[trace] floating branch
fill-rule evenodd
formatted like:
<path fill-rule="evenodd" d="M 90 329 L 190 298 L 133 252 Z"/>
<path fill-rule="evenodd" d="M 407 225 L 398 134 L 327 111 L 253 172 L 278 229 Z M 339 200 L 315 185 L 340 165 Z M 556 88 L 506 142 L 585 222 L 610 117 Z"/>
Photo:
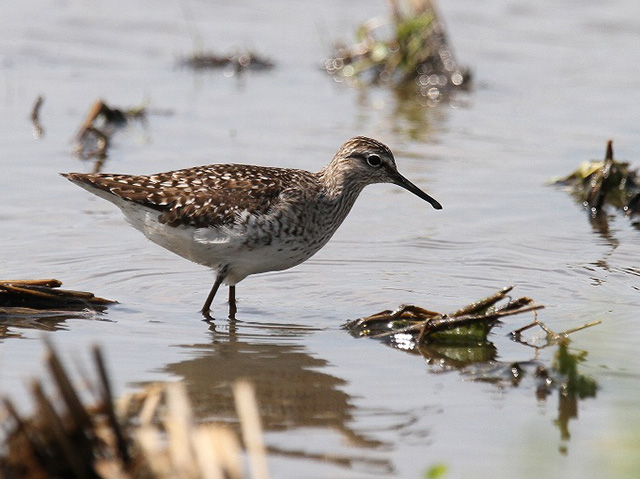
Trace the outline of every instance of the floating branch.
<path fill-rule="evenodd" d="M 395 310 L 386 310 L 376 314 L 348 322 L 344 327 L 357 337 L 368 337 L 378 339 L 390 339 L 398 344 L 398 337 L 402 337 L 401 344 L 408 345 L 404 335 L 412 336 L 412 349 L 421 348 L 426 345 L 485 344 L 490 330 L 505 317 L 533 311 L 536 316 L 532 322 L 511 332 L 512 340 L 538 348 L 558 343 L 568 338 L 569 335 L 600 323 L 596 321 L 558 333 L 554 332 L 538 319 L 537 311 L 545 307 L 526 297 L 509 299 L 508 295 L 514 286 L 504 288 L 492 295 L 467 305 L 449 314 L 440 313 L 413 305 L 404 305 Z M 543 345 L 525 340 L 522 333 L 536 326 L 546 334 Z M 504 300 L 508 300 L 503 304 L 497 304 Z"/>
<path fill-rule="evenodd" d="M 55 279 L 46 279 L 42 280 L 0 280 L 0 314 L 10 314 L 12 308 L 39 310 L 60 309 L 77 309 L 77 307 L 98 309 L 102 306 L 114 303 L 114 301 L 98 297 L 89 292 L 61 289 L 62 282 Z"/>
<path fill-rule="evenodd" d="M 533 311 L 543 308 L 543 306 L 534 304 L 532 299 L 524 297 L 508 301 L 505 305 L 496 306 L 498 302 L 506 299 L 513 286 L 504 288 L 493 295 L 468 305 L 450 314 L 439 313 L 412 305 L 408 306 L 404 305 L 394 311 L 387 310 L 370 316 L 352 321 L 345 326 L 357 336 L 367 336 L 375 338 L 382 338 L 400 334 L 411 334 L 416 335 L 417 343 L 444 341 L 472 341 L 485 340 L 491 328 L 503 317 L 516 314 Z"/>
<path fill-rule="evenodd" d="M 60 289 L 62 283 L 55 279 L 44 279 L 42 280 L 0 280 L 0 338 L 16 336 L 21 336 L 11 331 L 10 328 L 23 328 L 47 330 L 57 330 L 65 320 L 73 318 L 80 318 L 84 319 L 93 318 L 99 313 L 104 311 L 113 301 L 98 297 L 89 292 Z"/>

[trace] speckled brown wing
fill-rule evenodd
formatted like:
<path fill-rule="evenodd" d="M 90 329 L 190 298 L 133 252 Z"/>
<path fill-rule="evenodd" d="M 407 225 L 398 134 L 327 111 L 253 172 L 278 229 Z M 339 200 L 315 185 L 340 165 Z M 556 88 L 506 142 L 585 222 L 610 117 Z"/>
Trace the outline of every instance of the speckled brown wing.
<path fill-rule="evenodd" d="M 118 197 L 159 211 L 159 221 L 170 226 L 186 225 L 196 227 L 213 227 L 233 224 L 240 213 L 247 210 L 257 215 L 266 214 L 277 200 L 283 190 L 288 189 L 308 173 L 302 171 L 258 166 L 221 164 L 186 169 L 146 176 L 139 176 L 116 174 L 89 174 L 71 173 L 62 175 L 74 182 L 85 184 L 110 193 Z"/>

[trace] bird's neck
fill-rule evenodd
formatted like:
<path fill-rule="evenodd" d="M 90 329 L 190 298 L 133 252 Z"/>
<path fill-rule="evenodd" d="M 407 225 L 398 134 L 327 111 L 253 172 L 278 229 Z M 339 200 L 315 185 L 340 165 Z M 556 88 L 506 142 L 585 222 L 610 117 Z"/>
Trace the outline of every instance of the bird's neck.
<path fill-rule="evenodd" d="M 365 185 L 347 171 L 340 168 L 332 162 L 317 174 L 319 180 L 323 187 L 325 200 L 329 204 L 331 208 L 336 209 L 336 214 L 344 219 L 352 207 Z"/>
<path fill-rule="evenodd" d="M 356 198 L 365 185 L 350 171 L 334 160 L 316 174 L 324 188 L 331 197 L 339 197 L 345 195 L 350 196 L 354 193 Z"/>

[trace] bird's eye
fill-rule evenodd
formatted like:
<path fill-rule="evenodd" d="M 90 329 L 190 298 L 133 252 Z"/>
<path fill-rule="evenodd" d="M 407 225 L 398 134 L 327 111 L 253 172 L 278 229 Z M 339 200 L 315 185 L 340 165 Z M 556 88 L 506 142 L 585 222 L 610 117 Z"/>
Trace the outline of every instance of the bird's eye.
<path fill-rule="evenodd" d="M 367 156 L 366 160 L 369 166 L 376 167 L 380 166 L 382 163 L 380 156 L 375 154 L 370 154 L 372 155 Z"/>

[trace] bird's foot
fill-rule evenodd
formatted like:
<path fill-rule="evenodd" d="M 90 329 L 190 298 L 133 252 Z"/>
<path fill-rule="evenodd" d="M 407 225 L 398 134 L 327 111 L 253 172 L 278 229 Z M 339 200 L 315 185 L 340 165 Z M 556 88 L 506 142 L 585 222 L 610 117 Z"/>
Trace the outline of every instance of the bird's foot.
<path fill-rule="evenodd" d="M 213 321 L 214 319 L 211 314 L 211 313 L 210 309 L 206 308 L 208 309 L 203 309 L 202 308 L 201 313 L 204 319 L 204 321 Z"/>

